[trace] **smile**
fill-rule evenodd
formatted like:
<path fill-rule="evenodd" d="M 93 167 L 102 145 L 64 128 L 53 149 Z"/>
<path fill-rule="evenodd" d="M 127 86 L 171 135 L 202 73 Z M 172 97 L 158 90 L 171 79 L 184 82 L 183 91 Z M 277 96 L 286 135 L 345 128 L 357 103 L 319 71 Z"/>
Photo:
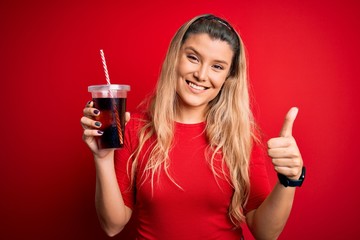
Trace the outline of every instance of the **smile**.
<path fill-rule="evenodd" d="M 205 90 L 210 88 L 208 87 L 201 86 L 194 84 L 194 83 L 187 80 L 186 79 L 186 83 L 192 88 L 196 90 Z"/>

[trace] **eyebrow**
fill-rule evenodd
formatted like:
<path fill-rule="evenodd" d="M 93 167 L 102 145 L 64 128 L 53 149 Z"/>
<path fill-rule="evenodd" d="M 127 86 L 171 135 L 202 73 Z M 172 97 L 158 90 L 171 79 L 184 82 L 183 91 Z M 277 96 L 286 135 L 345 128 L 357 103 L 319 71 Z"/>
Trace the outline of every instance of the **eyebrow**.
<path fill-rule="evenodd" d="M 197 50 L 190 46 L 191 47 L 185 47 L 184 50 L 190 50 L 194 52 L 196 53 L 194 54 L 200 55 L 201 57 L 201 55 Z M 216 59 L 215 62 L 220 63 L 227 65 L 229 65 L 229 63 L 227 61 L 223 60 Z"/>

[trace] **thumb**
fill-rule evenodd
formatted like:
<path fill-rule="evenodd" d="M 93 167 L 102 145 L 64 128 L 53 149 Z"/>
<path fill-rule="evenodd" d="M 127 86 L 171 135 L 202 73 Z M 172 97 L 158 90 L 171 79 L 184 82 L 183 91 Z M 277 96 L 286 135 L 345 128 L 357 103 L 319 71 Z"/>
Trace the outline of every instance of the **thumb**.
<path fill-rule="evenodd" d="M 292 136 L 292 132 L 293 124 L 295 120 L 298 113 L 298 108 L 294 107 L 292 107 L 288 112 L 286 115 L 282 128 L 280 132 L 280 137 L 288 137 Z"/>

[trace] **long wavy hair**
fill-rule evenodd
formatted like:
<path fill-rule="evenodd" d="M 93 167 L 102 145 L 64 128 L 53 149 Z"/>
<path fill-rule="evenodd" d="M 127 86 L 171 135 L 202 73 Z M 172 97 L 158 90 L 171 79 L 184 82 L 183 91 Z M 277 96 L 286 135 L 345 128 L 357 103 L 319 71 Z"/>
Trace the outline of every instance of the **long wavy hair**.
<path fill-rule="evenodd" d="M 143 179 L 150 178 L 152 189 L 154 189 L 154 178 L 162 171 L 179 187 L 168 171 L 170 163 L 169 154 L 173 141 L 174 123 L 178 108 L 178 97 L 176 91 L 177 69 L 180 49 L 182 45 L 190 35 L 205 33 L 212 38 L 227 42 L 231 47 L 234 53 L 229 74 L 219 93 L 208 105 L 206 116 L 206 135 L 208 139 L 208 160 L 215 178 L 225 176 L 225 169 L 219 170 L 214 167 L 214 160 L 218 153 L 222 158 L 222 166 L 228 167 L 228 173 L 226 177 L 234 190 L 228 213 L 233 224 L 237 226 L 246 219 L 243 213 L 249 194 L 250 185 L 249 176 L 249 164 L 252 145 L 256 138 L 254 133 L 255 125 L 250 107 L 247 72 L 247 64 L 244 45 L 239 35 L 228 22 L 213 15 L 201 15 L 192 19 L 179 28 L 171 42 L 164 60 L 155 91 L 148 104 L 147 111 L 148 118 L 139 132 L 139 144 L 132 156 L 134 160 L 131 169 L 132 182 L 134 180 L 141 150 L 145 151 L 150 154 L 143 175 Z M 154 136 L 156 140 L 149 149 L 143 149 L 146 142 Z"/>

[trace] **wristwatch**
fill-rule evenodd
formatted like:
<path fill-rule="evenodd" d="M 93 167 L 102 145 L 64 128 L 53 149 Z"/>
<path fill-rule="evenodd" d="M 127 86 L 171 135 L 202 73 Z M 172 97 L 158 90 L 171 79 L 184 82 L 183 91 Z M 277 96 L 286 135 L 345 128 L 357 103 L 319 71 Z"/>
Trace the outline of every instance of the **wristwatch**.
<path fill-rule="evenodd" d="M 304 166 L 303 165 L 301 175 L 299 179 L 300 180 L 293 180 L 286 177 L 285 175 L 278 173 L 278 178 L 281 184 L 286 187 L 301 187 L 305 178 L 305 174 L 306 170 Z"/>

